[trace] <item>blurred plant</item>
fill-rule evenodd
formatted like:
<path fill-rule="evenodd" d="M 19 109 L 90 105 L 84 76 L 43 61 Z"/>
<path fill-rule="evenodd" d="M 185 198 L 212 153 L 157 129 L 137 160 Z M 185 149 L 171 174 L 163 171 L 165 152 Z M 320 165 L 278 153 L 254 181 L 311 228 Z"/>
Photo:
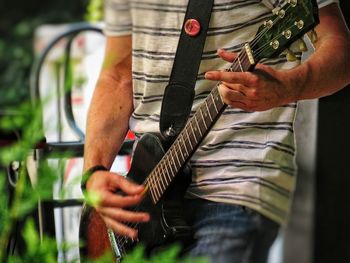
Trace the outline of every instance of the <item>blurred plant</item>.
<path fill-rule="evenodd" d="M 98 22 L 102 20 L 103 14 L 103 1 L 101 0 L 90 0 L 87 8 L 87 12 L 85 16 L 85 19 L 90 22 Z"/>
<path fill-rule="evenodd" d="M 0 120 L 0 130 L 7 132 L 14 130 L 21 130 L 21 139 L 9 146 L 0 148 L 0 167 L 6 167 L 15 160 L 21 164 L 18 170 L 18 174 L 14 190 L 14 195 L 10 203 L 6 186 L 6 177 L 5 173 L 0 174 L 0 203 L 9 205 L 0 206 L 0 262 L 16 263 L 29 262 L 44 262 L 53 263 L 57 262 L 57 245 L 56 240 L 45 235 L 40 236 L 37 230 L 38 228 L 32 218 L 33 213 L 39 202 L 52 200 L 53 194 L 53 184 L 60 176 L 61 171 L 55 167 L 51 167 L 45 158 L 38 163 L 38 173 L 34 180 L 27 171 L 27 158 L 37 144 L 42 139 L 41 124 L 41 111 L 39 106 L 34 107 L 26 104 L 20 107 L 22 114 L 15 117 L 5 117 Z M 201 263 L 207 262 L 205 259 L 179 258 L 180 247 L 175 245 L 167 249 L 159 251 L 150 257 L 145 257 L 145 252 L 143 247 L 139 246 L 124 258 L 123 263 Z M 20 221 L 24 222 L 23 234 L 24 250 L 18 253 L 7 255 L 9 241 L 14 229 L 15 224 Z M 95 261 L 89 260 L 83 261 L 88 263 L 97 262 L 112 262 L 111 254 L 106 254 L 105 256 Z M 64 251 L 75 245 L 63 244 L 60 249 Z M 69 158 L 69 153 L 59 156 L 62 159 Z M 96 197 L 90 196 L 89 200 L 96 201 Z M 80 259 L 75 259 L 70 262 L 78 262 Z M 76 181 L 79 186 L 80 182 Z M 49 155 L 48 158 L 53 157 Z M 54 155 L 55 158 L 59 157 Z"/>
<path fill-rule="evenodd" d="M 33 216 L 39 202 L 50 201 L 53 197 L 53 184 L 61 177 L 63 167 L 50 166 L 48 161 L 51 157 L 65 159 L 70 157 L 70 153 L 47 155 L 45 159 L 41 157 L 37 165 L 37 174 L 34 179 L 27 167 L 28 161 L 28 157 L 35 147 L 42 141 L 43 135 L 41 123 L 42 111 L 39 105 L 23 104 L 17 109 L 20 114 L 13 116 L 4 117 L 0 119 L 0 131 L 4 132 L 19 131 L 21 135 L 19 140 L 8 146 L 4 147 L 0 147 L 0 167 L 7 167 L 15 161 L 19 163 L 17 176 L 14 181 L 13 186 L 14 194 L 10 199 L 6 186 L 6 182 L 7 174 L 0 172 L 0 201 L 2 205 L 0 209 L 0 262 L 16 263 L 29 262 L 45 262 L 52 263 L 57 262 L 57 254 L 58 250 L 56 240 L 45 235 L 40 236 L 38 232 L 38 226 L 34 223 Z M 195 259 L 191 258 L 185 259 L 179 258 L 180 249 L 178 245 L 159 251 L 150 257 L 146 257 L 143 247 L 139 246 L 124 258 L 123 263 L 195 263 L 201 263 L 208 262 L 204 259 Z M 9 242 L 16 226 L 17 222 L 23 222 L 24 227 L 16 230 L 22 230 L 24 246 L 22 250 L 12 254 L 7 255 Z M 87 262 L 111 262 L 111 254 L 107 254 L 103 257 L 94 261 L 87 260 Z M 79 244 L 64 244 L 58 249 L 65 251 Z M 94 203 L 98 198 L 92 195 L 87 199 Z M 80 259 L 74 259 L 69 262 L 78 262 Z M 80 186 L 80 181 L 75 181 L 76 185 Z"/>
<path fill-rule="evenodd" d="M 49 0 L 43 1 L 37 0 L 23 1 L 2 1 L 0 11 L 0 54 L 1 58 L 0 63 L 0 109 L 12 107 L 16 107 L 29 99 L 29 76 L 32 63 L 34 58 L 33 49 L 33 38 L 35 29 L 40 25 L 49 23 L 53 24 L 62 23 L 77 22 L 82 20 L 86 6 L 87 0 L 80 0 L 76 1 L 62 0 L 58 1 L 54 0 Z"/>
<path fill-rule="evenodd" d="M 54 262 L 49 258 L 55 258 L 56 248 L 55 242 L 44 236 L 41 243 L 30 219 L 28 222 L 25 218 L 30 218 L 39 201 L 43 201 L 52 199 L 52 185 L 57 179 L 57 171 L 48 166 L 47 162 L 43 161 L 39 164 L 38 175 L 35 180 L 29 180 L 29 175 L 27 169 L 27 159 L 30 154 L 38 143 L 42 140 L 43 136 L 41 128 L 41 111 L 39 106 L 33 107 L 28 104 L 24 104 L 17 109 L 17 114 L 0 118 L 0 130 L 3 134 L 10 133 L 15 131 L 21 137 L 17 141 L 5 147 L 0 148 L 0 167 L 7 167 L 14 162 L 19 163 L 18 170 L 13 170 L 15 176 L 10 180 L 9 174 L 2 173 L 0 184 L 0 199 L 3 205 L 0 210 L 0 262 L 36 262 L 36 258 L 43 258 L 42 262 Z M 23 237 L 27 248 L 27 252 L 20 256 L 13 256 L 7 257 L 6 253 L 8 249 L 9 242 L 16 226 L 21 221 L 27 221 Z M 11 192 L 6 186 L 6 178 L 11 182 Z M 40 243 L 44 244 L 44 240 L 46 245 L 42 246 L 37 245 Z M 11 199 L 10 196 L 10 191 L 12 194 Z"/>
<path fill-rule="evenodd" d="M 181 248 L 179 245 L 173 245 L 163 250 L 159 251 L 153 255 L 149 258 L 146 257 L 144 247 L 140 246 L 136 247 L 132 252 L 123 259 L 123 263 L 179 263 L 209 263 L 207 259 L 205 258 L 197 258 L 189 257 L 181 259 L 179 257 L 180 252 Z"/>
<path fill-rule="evenodd" d="M 42 240 L 41 240 L 39 235 L 37 231 L 33 220 L 29 219 L 26 223 L 23 233 L 24 240 L 27 245 L 26 251 L 23 255 L 19 256 L 11 256 L 7 259 L 9 263 L 30 262 L 40 262 L 53 263 L 57 262 L 56 256 L 56 252 L 57 248 L 56 241 L 51 238 L 44 236 Z"/>

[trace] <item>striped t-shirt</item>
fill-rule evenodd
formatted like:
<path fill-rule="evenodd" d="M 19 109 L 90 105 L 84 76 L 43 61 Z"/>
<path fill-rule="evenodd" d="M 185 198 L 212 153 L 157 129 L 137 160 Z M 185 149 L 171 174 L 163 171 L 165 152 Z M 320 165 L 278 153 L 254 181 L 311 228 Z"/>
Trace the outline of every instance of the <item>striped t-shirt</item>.
<path fill-rule="evenodd" d="M 279 223 L 285 222 L 288 212 L 296 178 L 294 126 L 293 126 L 297 105 L 293 103 L 262 112 L 247 112 L 240 109 L 228 107 L 206 137 L 191 159 L 192 175 L 192 182 L 188 190 L 188 196 L 220 202 L 244 205 L 257 211 Z M 138 135 L 151 132 L 159 134 L 159 124 L 160 110 L 164 89 L 168 83 L 188 0 L 105 0 L 105 35 L 110 36 L 118 36 L 132 34 L 132 64 L 134 111 L 130 120 L 130 129 Z M 279 0 L 215 0 L 195 90 L 195 96 L 192 109 L 192 115 L 216 84 L 203 78 L 206 71 L 213 70 L 220 70 L 228 68 L 229 64 L 218 57 L 216 50 L 220 48 L 236 52 L 240 50 L 242 43 L 252 40 L 258 28 L 271 14 L 271 10 L 279 4 Z M 282 69 L 286 69 L 296 66 L 299 62 L 287 62 L 284 56 L 263 61 L 263 63 Z M 319 6 L 324 6 L 338 0 L 318 0 Z M 300 53 L 296 55 L 300 58 Z"/>

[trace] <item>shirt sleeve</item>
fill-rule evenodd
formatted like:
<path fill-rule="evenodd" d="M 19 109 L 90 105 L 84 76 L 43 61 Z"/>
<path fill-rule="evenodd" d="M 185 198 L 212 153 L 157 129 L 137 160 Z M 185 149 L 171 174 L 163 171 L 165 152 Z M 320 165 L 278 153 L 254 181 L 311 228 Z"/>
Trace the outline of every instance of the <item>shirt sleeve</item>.
<path fill-rule="evenodd" d="M 104 22 L 105 22 L 103 30 L 106 36 L 120 36 L 131 35 L 132 29 L 132 22 L 129 5 L 129 0 L 104 0 Z"/>
<path fill-rule="evenodd" d="M 339 0 L 317 0 L 318 6 L 320 8 L 321 8 L 328 5 L 334 3 L 338 3 L 339 5 Z"/>

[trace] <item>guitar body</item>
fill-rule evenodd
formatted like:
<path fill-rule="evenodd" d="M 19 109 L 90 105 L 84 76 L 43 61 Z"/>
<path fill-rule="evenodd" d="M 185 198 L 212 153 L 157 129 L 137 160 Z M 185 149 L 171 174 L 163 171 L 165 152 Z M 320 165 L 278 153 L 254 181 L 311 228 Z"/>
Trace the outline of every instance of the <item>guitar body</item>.
<path fill-rule="evenodd" d="M 97 258 L 108 251 L 112 251 L 118 261 L 122 256 L 135 246 L 136 243 L 142 243 L 146 248 L 146 252 L 152 252 L 154 249 L 173 242 L 188 242 L 191 238 L 191 231 L 185 220 L 181 215 L 183 214 L 182 203 L 185 192 L 190 182 L 190 173 L 180 172 L 170 185 L 160 200 L 155 204 L 147 191 L 142 202 L 136 207 L 129 209 L 136 211 L 147 211 L 152 216 L 149 222 L 137 225 L 138 233 L 138 241 L 134 242 L 111 232 L 94 208 L 84 205 L 81 218 L 80 227 L 80 237 L 84 245 L 81 249 L 81 254 L 91 259 Z M 145 134 L 139 141 L 137 145 L 130 170 L 126 177 L 139 184 L 142 184 L 153 169 L 159 163 L 165 152 L 162 143 L 157 136 L 150 134 Z"/>

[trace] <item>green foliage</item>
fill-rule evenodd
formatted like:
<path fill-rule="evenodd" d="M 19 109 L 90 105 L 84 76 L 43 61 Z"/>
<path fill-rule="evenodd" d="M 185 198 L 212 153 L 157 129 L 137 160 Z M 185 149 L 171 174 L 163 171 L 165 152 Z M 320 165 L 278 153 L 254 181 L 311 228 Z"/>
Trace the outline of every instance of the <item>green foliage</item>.
<path fill-rule="evenodd" d="M 2 207 L 0 210 L 0 222 L 4 222 L 8 221 L 9 219 L 9 210 L 5 208 L 7 207 L 2 206 Z M 5 183 L 6 177 L 4 172 L 0 172 L 0 193 L 5 193 Z M 8 204 L 8 195 L 4 194 L 0 194 L 0 203 L 3 204 Z M 4 229 L 4 224 L 2 223 L 0 225 L 0 233 L 3 233 Z"/>
<path fill-rule="evenodd" d="M 1 58 L 0 63 L 0 109 L 12 107 L 16 107 L 29 99 L 29 79 L 30 71 L 34 58 L 33 52 L 34 32 L 37 27 L 43 24 L 52 23 L 66 23 L 74 21 L 79 22 L 82 20 L 87 0 L 80 0 L 76 1 L 62 0 L 58 1 L 54 0 L 48 0 L 44 1 L 36 0 L 27 1 L 21 0 L 19 1 L 4 1 L 1 3 L 0 16 L 0 54 Z"/>
<path fill-rule="evenodd" d="M 0 163 L 9 163 L 14 160 L 24 160 L 28 154 L 28 150 L 33 148 L 43 137 L 43 133 L 41 128 L 42 112 L 40 106 L 34 107 L 29 103 L 24 103 L 17 107 L 14 115 L 10 114 L 5 115 L 0 121 L 0 131 L 12 131 L 14 130 L 21 131 L 21 135 L 22 139 L 15 144 L 10 147 L 11 148 L 0 149 Z"/>
<path fill-rule="evenodd" d="M 144 247 L 140 245 L 138 246 L 132 251 L 127 255 L 123 258 L 122 263 L 209 263 L 208 259 L 200 257 L 196 258 L 190 257 L 181 257 L 180 254 L 181 247 L 177 244 L 170 246 L 158 251 L 150 256 L 146 256 L 146 253 Z M 108 263 L 113 262 L 112 257 L 110 253 L 106 253 L 105 255 L 96 260 L 84 260 L 83 263 Z"/>
<path fill-rule="evenodd" d="M 27 246 L 26 250 L 24 254 L 20 256 L 11 256 L 7 259 L 9 263 L 30 262 L 40 262 L 53 263 L 57 262 L 56 256 L 57 250 L 57 246 L 55 240 L 44 235 L 42 242 L 39 235 L 35 227 L 34 221 L 30 218 L 26 223 L 23 233 L 23 236 Z"/>
<path fill-rule="evenodd" d="M 90 22 L 97 22 L 102 20 L 103 14 L 103 1 L 101 0 L 90 0 L 89 4 L 87 8 L 87 12 L 85 16 L 85 19 Z"/>
<path fill-rule="evenodd" d="M 55 240 L 46 236 L 40 237 L 36 226 L 31 218 L 32 213 L 36 208 L 39 201 L 52 200 L 53 192 L 53 185 L 61 176 L 63 172 L 64 166 L 55 167 L 51 167 L 46 160 L 42 160 L 38 163 L 37 176 L 36 180 L 29 180 L 29 174 L 27 170 L 27 159 L 35 145 L 39 142 L 42 136 L 41 129 L 41 109 L 24 104 L 19 108 L 26 111 L 26 113 L 15 118 L 9 118 L 7 117 L 0 119 L 0 129 L 4 130 L 19 129 L 23 130 L 21 140 L 8 147 L 0 148 L 0 166 L 5 167 L 14 160 L 18 161 L 21 164 L 18 169 L 18 177 L 14 194 L 10 205 L 0 208 L 0 262 L 18 263 L 23 262 L 57 262 L 57 249 Z M 126 256 L 122 263 L 131 263 L 135 262 L 142 263 L 203 263 L 208 261 L 201 259 L 185 259 L 179 258 L 180 249 L 178 245 L 165 249 L 159 250 L 150 257 L 145 256 L 144 248 L 140 246 L 131 253 Z M 20 255 L 16 254 L 9 256 L 5 254 L 6 249 L 11 233 L 14 228 L 14 222 L 21 221 L 26 221 L 23 233 L 23 237 L 25 244 L 25 250 Z M 5 185 L 5 180 L 6 176 L 3 172 L 0 176 L 0 202 L 7 205 L 9 202 Z M 108 254 L 94 262 L 111 262 L 111 255 Z M 93 204 L 98 200 L 98 196 L 91 194 L 87 197 L 87 201 Z M 55 158 L 59 157 L 63 160 L 70 157 L 67 153 L 60 156 L 55 155 Z M 69 249 L 72 245 L 64 244 L 63 250 Z M 80 181 L 74 181 L 75 184 L 79 185 Z"/>
<path fill-rule="evenodd" d="M 33 22 L 26 23 L 24 22 L 19 22 L 18 24 L 14 25 L 13 30 L 7 33 L 6 37 L 0 39 L 0 52 L 1 56 L 0 69 L 1 74 L 0 81 L 0 88 L 2 91 L 2 95 L 0 98 L 0 105 L 12 105 L 22 100 L 23 101 L 28 92 L 28 84 L 24 82 L 28 77 L 30 67 L 32 60 L 31 29 Z"/>
<path fill-rule="evenodd" d="M 134 262 L 141 263 L 209 263 L 206 258 L 194 258 L 188 257 L 184 258 L 180 258 L 179 253 L 180 255 L 181 247 L 178 245 L 174 245 L 158 251 L 150 257 L 145 257 L 145 251 L 144 247 L 140 246 L 136 247 L 132 252 L 123 259 L 123 263 L 136 263 Z"/>
<path fill-rule="evenodd" d="M 19 115 L 3 117 L 0 121 L 0 130 L 4 131 L 21 130 L 21 139 L 9 146 L 0 148 L 0 167 L 6 167 L 15 161 L 19 164 L 18 171 L 13 171 L 17 176 L 17 180 L 15 180 L 16 187 L 14 189 L 10 204 L 8 197 L 8 192 L 5 186 L 7 177 L 3 172 L 0 181 L 0 199 L 4 205 L 0 210 L 1 229 L 0 236 L 0 261 L 4 262 L 6 247 L 15 223 L 21 220 L 31 213 L 37 205 L 39 200 L 47 200 L 52 198 L 52 188 L 53 182 L 57 180 L 56 174 L 43 162 L 40 166 L 39 173 L 45 174 L 45 176 L 38 176 L 35 185 L 30 182 L 26 166 L 27 158 L 34 147 L 42 138 L 41 127 L 41 111 L 39 107 L 33 107 L 27 104 L 24 104 L 18 108 Z M 28 248 L 38 248 L 38 245 L 27 244 Z M 11 262 L 20 262 L 19 259 L 13 258 Z M 35 243 L 37 240 L 33 234 L 33 242 Z M 30 230 L 30 225 L 26 229 Z M 30 261 L 22 261 L 25 262 L 32 262 Z"/>

